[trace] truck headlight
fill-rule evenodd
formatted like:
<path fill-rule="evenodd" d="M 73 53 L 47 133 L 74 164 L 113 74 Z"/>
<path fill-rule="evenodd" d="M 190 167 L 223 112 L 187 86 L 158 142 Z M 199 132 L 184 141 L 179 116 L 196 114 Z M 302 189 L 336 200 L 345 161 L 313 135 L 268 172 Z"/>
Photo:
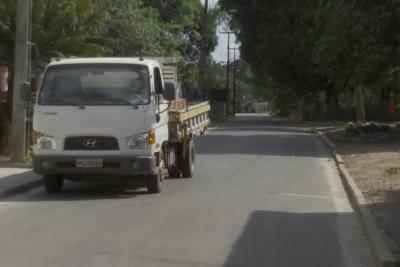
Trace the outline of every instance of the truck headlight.
<path fill-rule="evenodd" d="M 128 148 L 131 150 L 146 150 L 148 147 L 148 139 L 149 137 L 147 133 L 146 134 L 142 134 L 133 136 L 129 138 L 128 143 Z"/>
<path fill-rule="evenodd" d="M 55 150 L 56 148 L 56 142 L 54 138 L 47 136 L 42 136 L 37 139 L 37 148 L 41 150 Z"/>

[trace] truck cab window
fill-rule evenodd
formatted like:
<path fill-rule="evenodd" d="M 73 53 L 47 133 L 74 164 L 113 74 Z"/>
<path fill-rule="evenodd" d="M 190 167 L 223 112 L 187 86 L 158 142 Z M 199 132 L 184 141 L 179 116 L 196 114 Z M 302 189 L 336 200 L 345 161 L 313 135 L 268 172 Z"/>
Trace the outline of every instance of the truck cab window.
<path fill-rule="evenodd" d="M 40 90 L 38 103 L 42 105 L 71 105 L 71 101 L 84 105 L 127 105 L 131 104 L 135 105 L 146 104 L 150 101 L 150 93 L 149 74 L 148 70 L 145 66 L 137 65 L 130 65 L 94 64 L 82 64 L 78 65 L 72 65 L 54 66 L 48 69 L 46 72 L 42 86 Z"/>
<path fill-rule="evenodd" d="M 161 70 L 157 67 L 155 68 L 154 69 L 154 83 L 156 94 L 161 95 L 163 94 L 164 87 L 163 82 L 162 76 L 161 74 Z"/>

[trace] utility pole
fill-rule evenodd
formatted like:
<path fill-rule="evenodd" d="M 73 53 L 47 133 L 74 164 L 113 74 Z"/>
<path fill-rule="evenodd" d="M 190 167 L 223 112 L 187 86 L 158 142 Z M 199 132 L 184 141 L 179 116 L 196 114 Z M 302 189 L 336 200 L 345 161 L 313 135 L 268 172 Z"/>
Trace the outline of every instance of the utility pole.
<path fill-rule="evenodd" d="M 17 0 L 17 7 L 16 35 L 15 40 L 15 67 L 14 71 L 13 94 L 12 119 L 11 144 L 11 160 L 14 162 L 22 162 L 25 160 L 26 146 L 26 104 L 21 100 L 20 93 L 20 87 L 23 82 L 30 81 L 30 67 L 29 67 L 30 45 L 31 13 L 31 0 Z"/>
<path fill-rule="evenodd" d="M 204 96 L 205 74 L 206 63 L 207 55 L 207 43 L 209 27 L 209 18 L 208 14 L 209 8 L 209 1 L 205 0 L 203 15 L 201 25 L 202 36 L 200 52 L 199 67 L 199 83 L 198 94 L 202 97 Z"/>
<path fill-rule="evenodd" d="M 233 108 L 233 114 L 235 117 L 236 111 L 236 73 L 237 69 L 236 60 L 236 50 L 237 52 L 238 48 L 232 48 L 230 49 L 234 51 L 234 63 L 233 80 L 233 100 L 232 104 Z"/>
<path fill-rule="evenodd" d="M 227 99 L 226 106 L 226 113 L 228 116 L 229 112 L 229 103 L 231 102 L 232 96 L 230 88 L 230 35 L 234 33 L 235 32 L 230 31 L 226 31 L 224 32 L 220 32 L 220 34 L 226 34 L 228 35 L 227 54 L 227 71 L 226 90 L 226 95 Z"/>

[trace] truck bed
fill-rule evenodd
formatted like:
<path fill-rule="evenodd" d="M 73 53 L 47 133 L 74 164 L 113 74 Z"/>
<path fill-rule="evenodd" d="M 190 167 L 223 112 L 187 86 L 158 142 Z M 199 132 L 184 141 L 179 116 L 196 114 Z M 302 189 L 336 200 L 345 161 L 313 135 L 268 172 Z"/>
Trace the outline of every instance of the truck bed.
<path fill-rule="evenodd" d="M 207 113 L 211 110 L 211 109 L 210 105 L 208 101 L 200 102 L 195 102 L 187 103 L 186 105 L 186 100 L 184 99 L 180 99 L 182 100 L 172 101 L 170 109 L 169 108 L 170 121 L 177 122 L 181 122 L 185 121 L 202 114 Z"/>
<path fill-rule="evenodd" d="M 170 139 L 176 142 L 180 142 L 185 135 L 187 135 L 191 138 L 201 135 L 205 132 L 210 123 L 209 114 L 208 114 L 211 109 L 210 105 L 208 101 L 186 103 L 186 100 L 180 99 L 181 100 L 172 101 L 169 111 L 169 131 Z"/>

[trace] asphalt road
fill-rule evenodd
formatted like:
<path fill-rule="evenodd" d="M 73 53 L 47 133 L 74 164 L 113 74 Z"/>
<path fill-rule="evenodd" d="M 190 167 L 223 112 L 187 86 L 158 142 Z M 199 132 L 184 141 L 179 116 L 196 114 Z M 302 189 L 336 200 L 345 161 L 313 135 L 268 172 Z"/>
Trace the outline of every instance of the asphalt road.
<path fill-rule="evenodd" d="M 0 267 L 54 267 L 89 266 L 93 267 L 128 266 L 213 266 L 328 267 L 366 267 L 373 266 L 366 239 L 359 222 L 350 205 L 332 161 L 324 148 L 314 136 L 284 122 L 257 115 L 241 117 L 234 122 L 222 125 L 197 141 L 198 153 L 195 178 L 191 179 L 168 179 L 163 194 L 154 195 L 146 194 L 144 189 L 133 186 L 123 186 L 112 183 L 100 184 L 67 183 L 65 192 L 58 195 L 46 195 L 43 189 L 39 188 L 0 202 Z"/>

